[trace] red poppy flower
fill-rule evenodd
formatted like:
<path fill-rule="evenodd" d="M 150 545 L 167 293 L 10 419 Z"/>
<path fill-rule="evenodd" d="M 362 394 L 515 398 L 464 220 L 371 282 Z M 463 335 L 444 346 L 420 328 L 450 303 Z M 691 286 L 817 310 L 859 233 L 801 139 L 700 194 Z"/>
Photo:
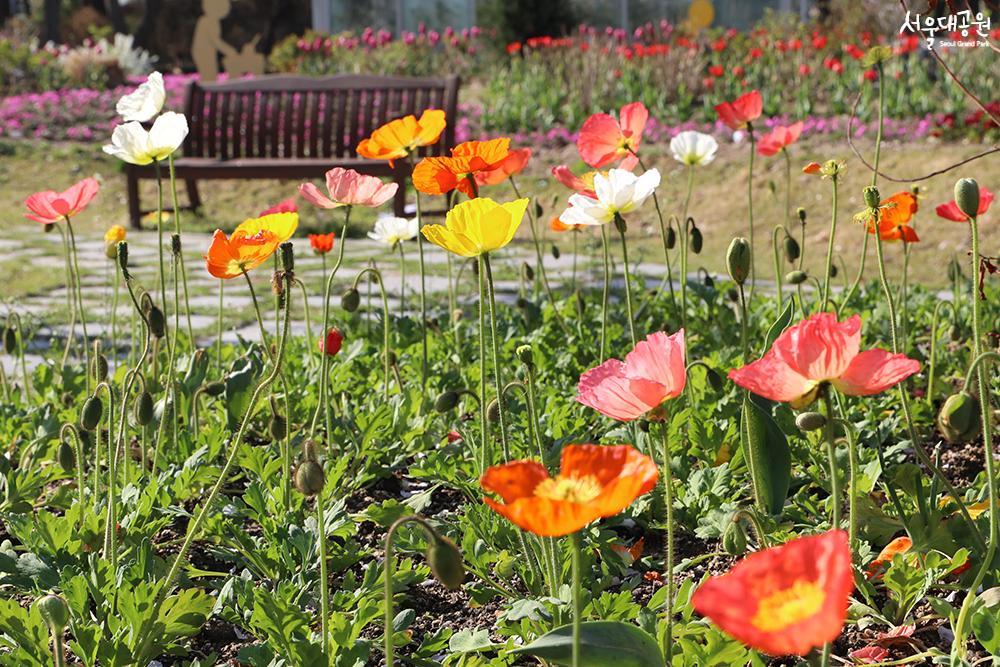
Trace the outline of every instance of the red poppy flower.
<path fill-rule="evenodd" d="M 648 118 L 648 111 L 641 102 L 633 102 L 622 107 L 617 120 L 608 114 L 601 113 L 590 116 L 582 125 L 577 141 L 577 147 L 581 157 L 589 166 L 599 169 L 620 160 L 619 168 L 631 170 L 639 163 L 635 154 L 638 150 Z"/>
<path fill-rule="evenodd" d="M 801 121 L 788 126 L 778 126 L 761 138 L 758 144 L 758 153 L 764 156 L 772 156 L 798 140 L 801 134 L 804 125 Z"/>
<path fill-rule="evenodd" d="M 294 198 L 288 198 L 266 209 L 260 213 L 258 217 L 262 217 L 277 213 L 297 213 L 297 206 Z"/>
<path fill-rule="evenodd" d="M 939 205 L 936 209 L 937 215 L 948 220 L 959 222 L 968 222 L 969 218 L 960 210 L 956 202 L 953 200 L 945 204 Z M 994 198 L 994 194 L 990 190 L 980 187 L 980 197 L 977 216 L 981 216 L 988 211 Z"/>
<path fill-rule="evenodd" d="M 48 225 L 74 216 L 82 211 L 96 195 L 100 186 L 95 178 L 85 178 L 63 192 L 45 191 L 36 192 L 28 197 L 24 203 L 30 212 L 25 214 L 26 218 Z"/>
<path fill-rule="evenodd" d="M 762 98 L 759 91 L 754 90 L 741 96 L 732 102 L 724 102 L 716 106 L 715 109 L 720 119 L 732 130 L 740 130 L 761 116 L 762 110 Z"/>
<path fill-rule="evenodd" d="M 720 65 L 713 65 L 709 67 L 709 74 L 714 77 L 718 78 L 724 75 L 725 71 L 724 67 Z"/>
<path fill-rule="evenodd" d="M 320 351 L 325 353 L 330 356 L 336 356 L 341 349 L 344 337 L 341 331 L 335 327 L 331 327 L 328 331 L 324 339 L 318 341 Z"/>
<path fill-rule="evenodd" d="M 781 546 L 767 549 L 747 556 L 724 575 L 712 577 L 699 587 L 691 599 L 696 611 L 710 619 L 724 631 L 750 647 L 775 656 L 802 655 L 836 638 L 842 630 L 846 617 L 850 595 L 854 586 L 847 532 L 835 530 L 823 534 L 795 539 Z"/>
<path fill-rule="evenodd" d="M 543 536 L 556 537 L 574 533 L 597 519 L 617 515 L 638 497 L 653 489 L 659 477 L 655 462 L 629 445 L 607 446 L 585 444 L 566 446 L 562 452 L 560 473 L 551 478 L 545 466 L 535 461 L 523 460 L 489 468 L 480 480 L 484 490 L 497 494 L 503 502 L 484 497 L 485 504 L 524 530 Z"/>
<path fill-rule="evenodd" d="M 324 255 L 330 252 L 333 248 L 335 236 L 333 232 L 325 234 L 308 234 L 309 243 L 316 255 Z"/>

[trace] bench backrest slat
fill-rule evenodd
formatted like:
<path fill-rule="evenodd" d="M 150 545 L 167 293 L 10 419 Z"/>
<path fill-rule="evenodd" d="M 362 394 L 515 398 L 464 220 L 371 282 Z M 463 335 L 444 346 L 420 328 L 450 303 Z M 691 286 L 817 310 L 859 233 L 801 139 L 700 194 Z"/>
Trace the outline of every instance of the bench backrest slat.
<path fill-rule="evenodd" d="M 260 77 L 204 84 L 193 82 L 189 85 L 185 107 L 191 129 L 183 147 L 185 156 L 216 158 L 225 160 L 241 158 L 356 158 L 357 143 L 384 123 L 408 114 L 418 115 L 428 108 L 442 108 L 448 117 L 448 126 L 438 143 L 420 150 L 420 156 L 446 154 L 453 145 L 457 108 L 458 78 L 416 78 L 343 75 L 316 77 L 271 75 Z"/>

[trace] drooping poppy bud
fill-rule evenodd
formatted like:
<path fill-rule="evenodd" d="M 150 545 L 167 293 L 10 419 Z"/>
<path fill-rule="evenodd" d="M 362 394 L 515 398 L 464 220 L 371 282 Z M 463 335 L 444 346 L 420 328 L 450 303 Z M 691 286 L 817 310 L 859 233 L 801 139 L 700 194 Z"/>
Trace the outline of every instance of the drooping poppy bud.
<path fill-rule="evenodd" d="M 92 431 L 96 429 L 100 421 L 103 411 L 103 405 L 100 397 L 95 394 L 91 396 L 85 401 L 81 413 L 80 424 L 83 429 L 87 431 Z"/>
<path fill-rule="evenodd" d="M 96 382 L 101 382 L 107 378 L 109 370 L 109 364 L 107 358 L 102 354 L 98 354 L 91 360 L 91 373 Z"/>
<path fill-rule="evenodd" d="M 738 518 L 735 516 L 727 524 L 722 537 L 722 545 L 727 554 L 734 556 L 741 556 L 746 553 L 747 543 L 746 535 Z"/>
<path fill-rule="evenodd" d="M 668 249 L 673 249 L 676 245 L 676 232 L 671 224 L 666 231 L 665 240 L 665 244 Z"/>
<path fill-rule="evenodd" d="M 487 410 L 487 420 L 491 423 L 495 423 L 499 421 L 501 412 L 500 407 L 500 402 L 496 399 L 492 399 L 488 405 Z"/>
<path fill-rule="evenodd" d="M 980 191 L 977 180 L 970 178 L 962 178 L 957 181 L 954 188 L 954 195 L 955 201 L 959 209 L 967 216 L 971 218 L 977 218 L 980 202 Z"/>
<path fill-rule="evenodd" d="M 224 382 L 220 381 L 213 381 L 203 385 L 203 392 L 212 397 L 217 397 L 221 395 L 225 392 L 226 386 Z"/>
<path fill-rule="evenodd" d="M 151 304 L 146 314 L 150 332 L 155 338 L 163 338 L 166 334 L 166 323 L 163 311 Z"/>
<path fill-rule="evenodd" d="M 458 548 L 450 539 L 436 534 L 427 549 L 426 558 L 434 577 L 449 590 L 455 590 L 460 588 L 465 578 L 465 573 L 462 555 Z"/>
<path fill-rule="evenodd" d="M 147 391 L 143 391 L 136 397 L 134 405 L 134 418 L 137 425 L 141 426 L 145 426 L 152 422 L 154 411 L 154 403 L 151 394 Z"/>
<path fill-rule="evenodd" d="M 948 442 L 953 444 L 970 441 L 978 435 L 980 430 L 980 407 L 976 398 L 967 392 L 962 391 L 948 397 L 942 406 L 937 419 L 938 428 Z"/>
<path fill-rule="evenodd" d="M 784 242 L 784 252 L 786 259 L 789 263 L 795 262 L 800 257 L 800 247 L 798 242 L 791 236 L 786 236 Z"/>
<path fill-rule="evenodd" d="M 522 267 L 522 274 L 525 280 L 530 282 L 534 280 L 534 271 L 530 264 L 526 262 L 523 262 Z"/>
<path fill-rule="evenodd" d="M 5 353 L 13 355 L 17 349 L 17 333 L 16 328 L 12 326 L 7 326 L 4 331 L 3 342 Z"/>
<path fill-rule="evenodd" d="M 435 401 L 435 410 L 439 413 L 444 413 L 453 410 L 457 405 L 459 400 L 459 396 L 457 392 L 450 390 L 445 390 L 438 395 Z"/>
<path fill-rule="evenodd" d="M 799 270 L 795 270 L 790 272 L 786 274 L 785 279 L 786 282 L 792 285 L 797 285 L 801 284 L 807 280 L 808 276 L 804 271 Z"/>
<path fill-rule="evenodd" d="M 722 377 L 715 369 L 706 367 L 706 377 L 709 384 L 714 391 L 719 392 L 723 390 L 724 386 L 724 382 Z"/>
<path fill-rule="evenodd" d="M 67 603 L 61 596 L 50 594 L 39 599 L 37 603 L 38 610 L 41 617 L 48 627 L 51 633 L 61 635 L 63 631 L 68 625 L 70 612 Z"/>
<path fill-rule="evenodd" d="M 356 312 L 360 304 L 360 292 L 354 288 L 350 288 L 344 292 L 341 299 L 342 308 L 346 311 L 350 313 Z"/>
<path fill-rule="evenodd" d="M 698 254 L 701 252 L 703 245 L 703 235 L 697 227 L 692 227 L 690 234 L 690 246 L 693 253 Z"/>
<path fill-rule="evenodd" d="M 268 428 L 269 433 L 273 441 L 280 441 L 284 439 L 287 433 L 287 421 L 283 415 L 274 413 L 269 421 Z"/>
<path fill-rule="evenodd" d="M 310 496 L 314 496 L 321 492 L 325 485 L 325 474 L 321 465 L 313 459 L 305 459 L 298 466 L 295 473 L 295 481 L 296 487 L 303 495 Z"/>
<path fill-rule="evenodd" d="M 319 350 L 330 356 L 334 356 L 338 354 L 341 349 L 343 341 L 343 333 L 336 327 L 331 327 L 328 331 L 324 339 L 319 341 Z"/>
<path fill-rule="evenodd" d="M 749 241 L 742 237 L 736 237 L 731 242 L 728 249 L 726 257 L 727 267 L 731 278 L 738 284 L 742 285 L 746 280 L 749 274 L 751 254 Z"/>
<path fill-rule="evenodd" d="M 66 439 L 62 439 L 57 450 L 57 461 L 66 473 L 70 473 L 75 469 L 76 461 L 76 457 L 73 448 Z"/>
<path fill-rule="evenodd" d="M 557 245 L 553 244 L 551 247 L 551 254 L 554 259 L 559 260 L 561 256 L 561 251 Z"/>
<path fill-rule="evenodd" d="M 826 426 L 827 422 L 826 416 L 818 412 L 811 411 L 799 413 L 795 420 L 796 426 L 801 430 L 807 432 L 821 429 Z"/>

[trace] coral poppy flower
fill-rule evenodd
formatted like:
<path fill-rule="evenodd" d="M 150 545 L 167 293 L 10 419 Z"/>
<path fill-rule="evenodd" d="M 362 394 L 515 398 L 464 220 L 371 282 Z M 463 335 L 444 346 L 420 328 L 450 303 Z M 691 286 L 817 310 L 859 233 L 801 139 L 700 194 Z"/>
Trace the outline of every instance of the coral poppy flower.
<path fill-rule="evenodd" d="M 684 390 L 686 380 L 685 341 L 683 329 L 670 336 L 663 332 L 656 332 L 636 344 L 635 348 L 626 355 L 624 363 L 617 359 L 611 359 L 583 373 L 579 379 L 577 401 L 619 421 L 630 421 L 656 410 L 662 403 L 679 395 Z"/>
<path fill-rule="evenodd" d="M 453 149 L 451 157 L 430 157 L 422 159 L 413 170 L 412 176 L 414 187 L 421 192 L 432 195 L 441 195 L 456 189 L 470 197 L 478 195 L 469 181 L 470 176 L 474 180 L 479 172 L 488 172 L 498 168 L 508 156 L 510 138 L 499 138 L 488 141 L 469 141 L 460 144 Z"/>
<path fill-rule="evenodd" d="M 696 611 L 710 619 L 725 632 L 748 646 L 773 656 L 802 655 L 835 639 L 842 631 L 854 585 L 847 533 L 840 529 L 817 535 L 800 538 L 747 556 L 725 574 L 710 578 L 694 592 L 691 602 Z"/>
<path fill-rule="evenodd" d="M 275 251 L 281 242 L 275 234 L 266 229 L 260 229 L 252 235 L 238 229 L 228 238 L 223 231 L 217 229 L 214 233 L 212 242 L 205 257 L 207 270 L 212 276 L 222 279 L 235 278 L 265 262 Z"/>
<path fill-rule="evenodd" d="M 261 212 L 258 217 L 261 217 L 277 213 L 297 213 L 298 209 L 294 198 L 287 198 L 268 208 Z"/>
<path fill-rule="evenodd" d="M 315 254 L 320 255 L 324 255 L 330 252 L 333 248 L 335 236 L 333 232 L 325 234 L 309 234 L 308 237 L 310 245 Z"/>
<path fill-rule="evenodd" d="M 495 185 L 501 183 L 508 178 L 521 172 L 527 165 L 531 157 L 532 152 L 530 148 L 511 149 L 506 158 L 499 163 L 494 169 L 487 171 L 480 171 L 475 174 L 476 181 L 479 186 L 488 185 Z"/>
<path fill-rule="evenodd" d="M 803 173 L 811 175 L 818 175 L 822 173 L 822 165 L 817 162 L 810 162 L 802 169 Z"/>
<path fill-rule="evenodd" d="M 880 202 L 877 228 L 881 239 L 888 241 L 918 242 L 919 238 L 912 226 L 908 224 L 918 210 L 918 200 L 915 194 L 909 191 L 904 191 L 896 194 Z M 858 219 L 864 223 L 869 234 L 875 234 L 876 227 L 873 214 L 870 210 L 859 214 Z"/>
<path fill-rule="evenodd" d="M 373 208 L 383 205 L 395 195 L 398 188 L 396 183 L 385 183 L 376 177 L 362 174 L 354 170 L 337 167 L 326 172 L 325 179 L 329 197 L 323 195 L 313 183 L 304 183 L 299 186 L 299 192 L 306 199 L 320 208 L 331 209 L 343 206 L 361 206 Z"/>
<path fill-rule="evenodd" d="M 739 130 L 744 128 L 750 123 L 760 117 L 762 110 L 762 97 L 759 91 L 754 90 L 741 96 L 732 102 L 726 102 L 716 105 L 715 109 L 720 119 L 732 130 Z"/>
<path fill-rule="evenodd" d="M 27 218 L 43 224 L 51 224 L 67 218 L 71 218 L 81 212 L 95 196 L 100 188 L 98 181 L 93 178 L 85 178 L 63 192 L 47 191 L 42 191 L 34 193 L 23 202 L 30 212 L 25 214 Z"/>
<path fill-rule="evenodd" d="M 936 209 L 937 215 L 948 220 L 959 222 L 968 222 L 969 218 L 959 208 L 956 202 L 953 200 L 945 204 L 939 205 Z M 977 216 L 981 216 L 988 211 L 994 198 L 994 193 L 985 188 L 980 187 L 980 196 Z"/>
<path fill-rule="evenodd" d="M 481 479 L 483 490 L 497 494 L 503 502 L 483 498 L 487 505 L 522 529 L 541 536 L 556 537 L 574 533 L 596 520 L 618 514 L 636 499 L 654 488 L 658 478 L 657 466 L 651 458 L 640 453 L 630 445 L 606 446 L 585 444 L 567 446 L 562 450 L 560 473 L 552 478 L 543 464 L 533 461 L 523 460 L 488 468 Z"/>
<path fill-rule="evenodd" d="M 502 205 L 488 198 L 475 198 L 458 204 L 447 213 L 445 225 L 429 224 L 420 229 L 426 239 L 448 251 L 464 257 L 476 257 L 484 253 L 499 249 L 507 245 L 512 239 L 521 223 L 530 200 L 523 198 Z"/>
<path fill-rule="evenodd" d="M 912 540 L 906 536 L 902 536 L 892 540 L 867 567 L 866 574 L 869 579 L 875 578 L 880 576 L 892 561 L 896 555 L 907 553 L 912 547 Z"/>
<path fill-rule="evenodd" d="M 405 158 L 418 148 L 437 142 L 446 125 L 445 111 L 438 109 L 426 109 L 418 120 L 413 114 L 393 120 L 381 126 L 372 133 L 371 137 L 361 141 L 357 148 L 358 154 L 365 158 L 377 160 L 388 160 L 391 166 L 396 159 Z"/>
<path fill-rule="evenodd" d="M 648 118 L 648 111 L 641 102 L 633 102 L 622 107 L 617 120 L 608 114 L 601 113 L 590 116 L 584 123 L 578 135 L 577 146 L 580 156 L 589 166 L 599 169 L 620 160 L 620 168 L 631 170 L 638 164 L 638 158 L 635 154 L 638 150 Z"/>
<path fill-rule="evenodd" d="M 331 327 L 328 331 L 324 339 L 319 339 L 318 344 L 319 350 L 329 356 L 336 356 L 341 349 L 344 337 L 339 328 Z"/>
<path fill-rule="evenodd" d="M 558 181 L 565 186 L 578 193 L 596 200 L 596 194 L 594 190 L 594 178 L 597 172 L 593 171 L 588 172 L 582 176 L 578 176 L 573 173 L 567 165 L 559 165 L 552 168 L 551 172 Z"/>
<path fill-rule="evenodd" d="M 860 351 L 861 318 L 856 314 L 841 324 L 833 313 L 818 313 L 784 331 L 762 358 L 741 368 L 730 371 L 728 377 L 738 385 L 770 400 L 790 403 L 796 410 L 810 405 L 825 385 L 830 384 L 845 395 L 864 396 L 880 393 L 919 371 L 920 363 L 901 354 L 894 354 L 881 349 Z"/>
<path fill-rule="evenodd" d="M 758 153 L 763 156 L 772 156 L 783 150 L 798 140 L 805 125 L 801 121 L 788 126 L 779 126 L 763 136 L 758 143 Z"/>

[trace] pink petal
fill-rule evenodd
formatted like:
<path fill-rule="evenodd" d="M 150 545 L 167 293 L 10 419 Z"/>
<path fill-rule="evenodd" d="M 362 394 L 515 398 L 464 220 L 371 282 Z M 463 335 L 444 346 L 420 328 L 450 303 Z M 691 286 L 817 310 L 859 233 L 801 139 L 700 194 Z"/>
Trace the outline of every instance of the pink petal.
<path fill-rule="evenodd" d="M 731 370 L 728 376 L 734 383 L 762 397 L 779 402 L 791 402 L 804 396 L 814 389 L 815 384 L 782 361 L 772 350 L 767 353 L 760 359 L 738 369 Z"/>
<path fill-rule="evenodd" d="M 60 198 L 66 201 L 69 206 L 70 215 L 78 213 L 94 198 L 101 187 L 95 178 L 85 178 L 72 186 L 61 194 Z"/>
<path fill-rule="evenodd" d="M 632 421 L 656 407 L 659 403 L 646 402 L 643 397 L 653 393 L 648 386 L 641 383 L 634 383 L 624 376 L 625 364 L 617 359 L 611 359 L 596 367 L 585 372 L 579 379 L 577 401 L 602 413 L 610 418 L 622 421 Z"/>
<path fill-rule="evenodd" d="M 861 664 L 876 664 L 885 661 L 889 656 L 889 651 L 884 648 L 876 646 L 868 646 L 850 652 L 849 657 Z"/>
<path fill-rule="evenodd" d="M 26 198 L 24 203 L 31 213 L 25 215 L 30 219 L 44 223 L 48 223 L 57 221 L 61 218 L 61 214 L 53 208 L 52 202 L 59 197 L 59 193 L 52 191 L 40 191 L 33 194 Z"/>
<path fill-rule="evenodd" d="M 860 317 L 855 315 L 840 324 L 833 313 L 819 313 L 788 329 L 779 336 L 772 348 L 776 355 L 796 372 L 806 378 L 816 381 L 832 380 L 841 376 L 859 351 L 861 322 Z"/>
<path fill-rule="evenodd" d="M 299 193 L 308 201 L 316 206 L 326 209 L 336 208 L 338 204 L 319 191 L 315 184 L 311 183 L 302 183 L 298 189 Z"/>
<path fill-rule="evenodd" d="M 936 207 L 936 212 L 939 217 L 956 222 L 964 222 L 968 221 L 968 217 L 960 210 L 956 202 L 953 200 Z"/>
<path fill-rule="evenodd" d="M 879 393 L 895 385 L 920 370 L 920 363 L 901 354 L 894 354 L 882 349 L 873 349 L 862 352 L 855 357 L 843 374 L 832 382 L 835 387 L 844 394 L 855 396 L 865 396 Z"/>
<path fill-rule="evenodd" d="M 620 131 L 624 136 L 633 140 L 633 146 L 637 147 L 641 140 L 648 118 L 648 111 L 644 105 L 640 102 L 633 102 L 622 107 L 619 116 Z"/>
<path fill-rule="evenodd" d="M 683 329 L 671 336 L 663 332 L 653 333 L 644 340 L 639 342 L 631 352 L 626 356 L 624 373 L 630 380 L 647 380 L 659 384 L 665 393 L 656 404 L 677 396 L 683 391 L 686 381 L 685 342 Z"/>

